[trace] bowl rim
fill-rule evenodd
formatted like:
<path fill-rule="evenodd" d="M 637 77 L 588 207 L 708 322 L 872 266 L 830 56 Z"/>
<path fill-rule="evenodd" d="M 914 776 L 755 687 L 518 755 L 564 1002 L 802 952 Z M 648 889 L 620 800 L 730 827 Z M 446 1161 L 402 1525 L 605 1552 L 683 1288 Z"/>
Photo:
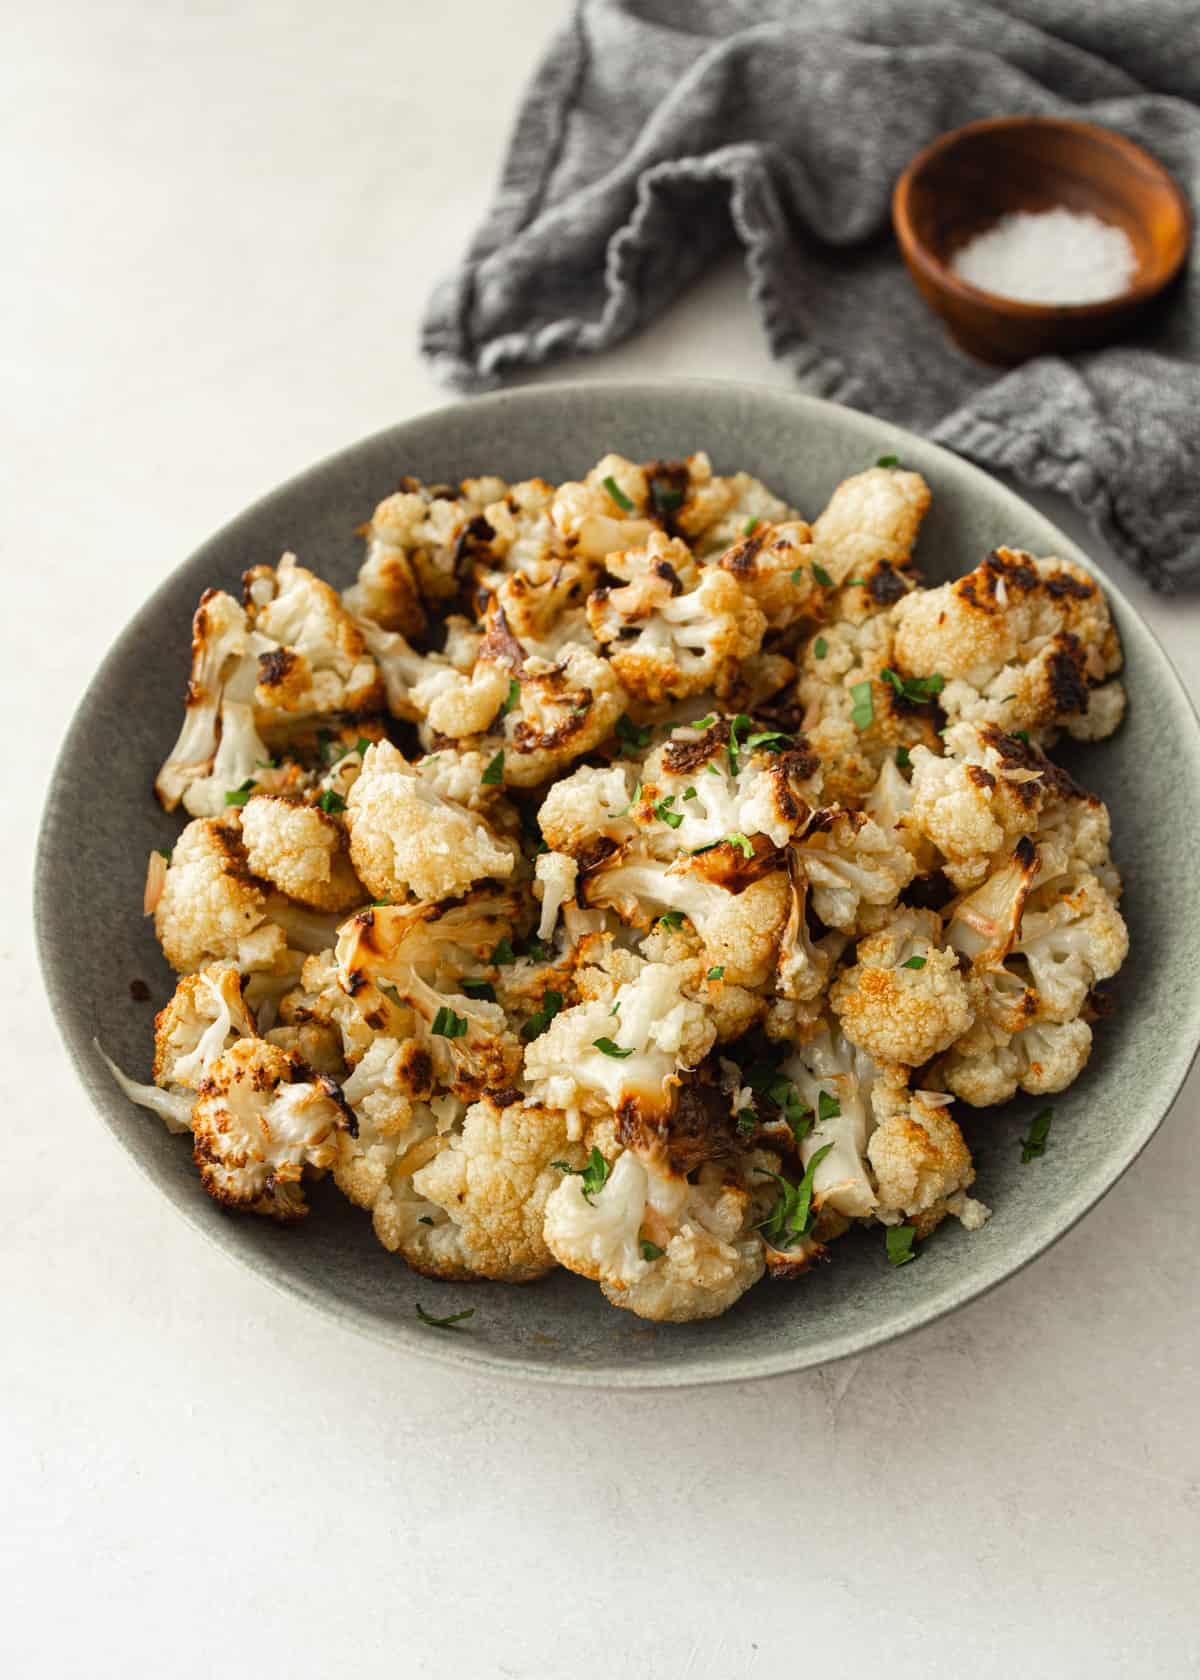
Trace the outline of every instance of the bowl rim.
<path fill-rule="evenodd" d="M 933 1304 L 915 1302 L 900 1316 L 867 1330 L 845 1329 L 817 1353 L 793 1350 L 705 1354 L 685 1366 L 594 1367 L 582 1361 L 553 1366 L 515 1357 L 499 1358 L 488 1346 L 430 1334 L 396 1320 L 383 1320 L 348 1298 L 329 1294 L 272 1256 L 251 1259 L 223 1236 L 225 1224 L 206 1197 L 178 1198 L 159 1183 L 149 1159 L 131 1147 L 113 1118 L 123 1099 L 95 1052 L 91 1035 L 71 1020 L 73 978 L 69 960 L 56 946 L 53 928 L 54 883 L 48 839 L 58 823 L 60 773 L 78 752 L 75 744 L 128 648 L 139 643 L 141 620 L 172 592 L 181 574 L 250 519 L 338 463 L 423 423 L 485 408 L 534 405 L 546 397 L 584 400 L 598 391 L 619 399 L 622 407 L 650 396 L 674 395 L 696 401 L 750 396 L 790 408 L 800 423 L 850 415 L 864 430 L 866 443 L 916 444 L 955 474 L 974 478 L 1022 514 L 1033 514 L 1054 538 L 1056 552 L 1091 571 L 1150 646 L 1192 726 L 1192 747 L 1200 759 L 1200 715 L 1165 648 L 1122 589 L 1085 556 L 1076 543 L 1015 491 L 963 456 L 889 421 L 837 403 L 762 382 L 675 376 L 666 378 L 543 382 L 441 404 L 374 431 L 300 469 L 233 515 L 166 574 L 115 636 L 76 705 L 55 758 L 38 829 L 34 866 L 33 916 L 41 977 L 59 1037 L 86 1097 L 125 1156 L 184 1220 L 227 1259 L 286 1297 L 317 1309 L 327 1320 L 403 1355 L 410 1353 L 472 1375 L 551 1386 L 625 1390 L 690 1388 L 792 1375 L 861 1355 L 932 1324 L 1006 1283 L 1057 1243 L 1114 1189 L 1166 1120 L 1200 1051 L 1200 1010 L 1185 1043 L 1177 1040 L 1163 1056 L 1167 1082 L 1157 1114 L 1133 1116 L 1124 1149 L 1105 1186 L 1080 1189 L 1068 1214 L 1043 1236 L 1036 1237 L 982 1282 L 974 1277 Z"/>
<path fill-rule="evenodd" d="M 1135 308 L 1160 294 L 1177 276 L 1187 259 L 1193 235 L 1191 211 L 1184 193 L 1166 167 L 1146 149 L 1117 130 L 1079 119 L 1016 114 L 982 119 L 945 131 L 914 155 L 898 177 L 892 195 L 892 223 L 903 255 L 935 286 L 962 302 L 989 309 L 994 315 L 1018 321 L 1061 320 L 1065 322 L 1100 320 L 1122 309 Z M 1140 171 L 1156 175 L 1173 201 L 1183 234 L 1178 255 L 1161 277 L 1135 284 L 1112 298 L 1079 304 L 1040 303 L 1010 298 L 964 281 L 918 237 L 912 217 L 912 199 L 917 180 L 931 163 L 966 138 L 1020 128 L 1075 131 L 1106 143 Z"/>

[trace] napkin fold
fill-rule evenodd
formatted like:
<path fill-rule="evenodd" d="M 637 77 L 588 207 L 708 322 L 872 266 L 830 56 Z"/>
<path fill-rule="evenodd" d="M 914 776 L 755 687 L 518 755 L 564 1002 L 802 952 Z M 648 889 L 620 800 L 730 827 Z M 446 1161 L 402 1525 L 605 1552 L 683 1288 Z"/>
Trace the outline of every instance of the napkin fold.
<path fill-rule="evenodd" d="M 1131 339 L 1068 359 L 1042 357 L 1002 374 L 956 349 L 909 284 L 890 230 L 890 191 L 907 160 L 941 132 L 982 117 L 1015 113 L 1078 116 L 1125 133 L 1160 158 L 1196 206 L 1200 196 L 1200 11 L 1192 0 L 1011 0 L 989 5 L 923 0 L 580 0 L 528 86 L 492 207 L 459 268 L 436 289 L 422 327 L 422 348 L 440 378 L 465 389 L 498 384 L 506 371 L 616 344 L 655 316 L 718 256 L 741 246 L 751 298 L 773 351 L 804 390 L 874 412 L 1034 485 L 1065 491 L 1120 554 L 1163 590 L 1200 582 L 1200 288 L 1189 270 Z"/>

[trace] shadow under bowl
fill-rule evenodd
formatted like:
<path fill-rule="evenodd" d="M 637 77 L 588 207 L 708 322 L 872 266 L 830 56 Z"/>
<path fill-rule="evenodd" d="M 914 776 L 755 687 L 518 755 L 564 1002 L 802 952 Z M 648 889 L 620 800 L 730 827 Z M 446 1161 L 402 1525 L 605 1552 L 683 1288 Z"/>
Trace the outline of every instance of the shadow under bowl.
<path fill-rule="evenodd" d="M 990 364 L 1013 365 L 1037 355 L 1069 353 L 1108 342 L 1126 332 L 1179 273 L 1190 243 L 1190 219 L 1186 199 L 1168 172 L 1145 150 L 1111 130 L 1079 121 L 1016 116 L 982 120 L 942 135 L 912 160 L 898 180 L 893 197 L 893 223 L 904 261 L 917 288 L 961 348 Z M 971 285 L 952 271 L 953 258 L 967 244 L 1006 215 L 1017 212 L 1043 212 L 1058 208 L 1090 213 L 1126 232 L 1138 264 L 1131 287 L 1112 299 L 1084 304 L 1035 303 L 1006 298 Z"/>

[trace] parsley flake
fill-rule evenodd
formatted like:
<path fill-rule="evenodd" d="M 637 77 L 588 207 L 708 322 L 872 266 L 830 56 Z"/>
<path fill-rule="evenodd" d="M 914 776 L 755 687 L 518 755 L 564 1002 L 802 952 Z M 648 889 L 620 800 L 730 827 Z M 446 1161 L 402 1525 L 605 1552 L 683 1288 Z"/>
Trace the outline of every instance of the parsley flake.
<path fill-rule="evenodd" d="M 491 956 L 491 962 L 495 965 L 500 966 L 510 964 L 516 960 L 513 948 L 508 938 L 504 936 L 493 949 Z"/>
<path fill-rule="evenodd" d="M 898 455 L 892 454 L 880 456 L 876 462 L 876 467 L 891 468 L 899 466 L 899 459 Z"/>
<path fill-rule="evenodd" d="M 818 584 L 826 589 L 834 587 L 833 579 L 826 569 L 814 560 L 811 564 L 812 574 Z"/>
<path fill-rule="evenodd" d="M 780 1175 L 762 1167 L 758 1171 L 775 1179 L 781 1188 L 775 1203 L 767 1217 L 759 1226 L 770 1246 L 784 1250 L 807 1235 L 815 1221 L 816 1213 L 812 1206 L 813 1184 L 816 1169 L 833 1148 L 831 1142 L 816 1150 L 811 1157 L 799 1184 L 794 1185 Z"/>
<path fill-rule="evenodd" d="M 842 1113 L 839 1100 L 828 1092 L 822 1090 L 818 1094 L 818 1121 L 822 1124 L 834 1119 L 840 1118 Z"/>
<path fill-rule="evenodd" d="M 434 1221 L 432 1217 L 428 1216 L 419 1216 L 418 1223 L 430 1226 L 434 1226 Z"/>
<path fill-rule="evenodd" d="M 763 731 L 750 736 L 745 743 L 745 750 L 762 749 L 777 753 L 792 744 L 793 737 L 785 732 L 777 731 Z"/>
<path fill-rule="evenodd" d="M 464 995 L 493 1002 L 497 1001 L 493 984 L 487 978 L 467 976 L 461 978 L 459 982 L 460 988 Z"/>
<path fill-rule="evenodd" d="M 689 786 L 684 792 L 682 797 L 685 802 L 697 798 L 697 790 L 695 786 Z"/>
<path fill-rule="evenodd" d="M 682 825 L 684 818 L 682 813 L 678 813 L 668 809 L 674 803 L 675 795 L 670 795 L 653 805 L 654 815 L 671 828 L 676 830 Z"/>
<path fill-rule="evenodd" d="M 736 1129 L 740 1135 L 749 1135 L 757 1128 L 757 1116 L 755 1110 L 749 1107 L 744 1107 L 736 1112 Z"/>
<path fill-rule="evenodd" d="M 492 759 L 481 775 L 481 784 L 489 786 L 498 786 L 503 784 L 505 753 L 502 748 Z"/>
<path fill-rule="evenodd" d="M 819 660 L 825 658 L 828 650 L 828 644 L 826 640 L 823 636 L 818 636 L 813 644 L 814 656 Z"/>
<path fill-rule="evenodd" d="M 1019 740 L 1028 746 L 1030 738 L 1028 730 L 1021 730 L 1011 732 L 1013 738 Z"/>
<path fill-rule="evenodd" d="M 458 1015 L 448 1006 L 443 1006 L 438 1009 L 431 1027 L 431 1034 L 453 1040 L 466 1035 L 468 1030 L 468 1022 L 466 1018 Z"/>
<path fill-rule="evenodd" d="M 504 717 L 518 703 L 520 696 L 520 685 L 517 677 L 511 677 L 506 697 L 501 707 L 499 715 Z"/>
<path fill-rule="evenodd" d="M 172 857 L 172 849 L 160 848 L 156 848 L 157 855 L 163 858 L 167 865 L 170 865 Z"/>
<path fill-rule="evenodd" d="M 726 836 L 724 843 L 740 848 L 746 858 L 754 858 L 754 847 L 752 841 L 744 834 L 735 832 Z"/>
<path fill-rule="evenodd" d="M 913 955 L 899 966 L 905 969 L 916 970 L 923 969 L 927 961 L 926 957 L 918 955 Z"/>
<path fill-rule="evenodd" d="M 743 526 L 743 535 L 750 536 L 754 531 L 760 522 L 759 517 L 750 517 Z"/>
<path fill-rule="evenodd" d="M 684 499 L 684 492 L 657 479 L 651 479 L 651 498 L 656 512 L 663 514 L 672 512 L 680 507 Z"/>
<path fill-rule="evenodd" d="M 224 802 L 226 806 L 244 807 L 257 785 L 253 778 L 249 778 L 235 790 L 227 791 L 224 796 Z"/>
<path fill-rule="evenodd" d="M 904 678 L 890 668 L 884 668 L 881 673 L 881 678 L 892 687 L 898 696 L 911 703 L 920 704 L 928 703 L 944 689 L 945 679 L 941 673 L 934 673 L 927 677 Z"/>
<path fill-rule="evenodd" d="M 613 476 L 609 475 L 603 481 L 603 486 L 615 504 L 625 512 L 633 512 L 635 504 L 623 491 Z"/>
<path fill-rule="evenodd" d="M 639 727 L 632 722 L 627 713 L 622 713 L 614 725 L 614 731 L 623 744 L 622 752 L 628 752 L 632 757 L 632 750 L 645 748 L 652 739 L 653 731 L 652 726 Z"/>
<path fill-rule="evenodd" d="M 906 746 L 900 746 L 897 750 L 895 756 L 895 761 L 898 767 L 902 769 L 906 769 L 911 767 L 911 762 L 910 749 Z"/>
<path fill-rule="evenodd" d="M 421 1322 L 431 1327 L 446 1329 L 453 1329 L 461 1322 L 472 1317 L 476 1309 L 472 1307 L 459 1312 L 442 1317 L 437 1317 L 426 1312 L 418 1302 L 416 1306 L 416 1314 Z"/>
<path fill-rule="evenodd" d="M 328 814 L 335 815 L 346 810 L 346 801 L 334 789 L 326 789 L 320 796 L 317 801 L 318 806 Z"/>
<path fill-rule="evenodd" d="M 618 1059 L 625 1059 L 633 1054 L 632 1048 L 623 1048 L 619 1046 L 610 1038 L 605 1035 L 592 1042 L 593 1046 L 607 1056 Z"/>
<path fill-rule="evenodd" d="M 668 930 L 676 930 L 680 928 L 684 920 L 684 913 L 677 911 L 670 911 L 658 917 L 659 925 Z"/>
<path fill-rule="evenodd" d="M 916 1258 L 914 1247 L 916 1232 L 914 1227 L 910 1225 L 887 1227 L 885 1238 L 887 1257 L 891 1266 L 901 1266 Z"/>
<path fill-rule="evenodd" d="M 706 730 L 716 722 L 718 714 L 713 711 L 705 716 L 685 726 L 698 731 Z"/>
<path fill-rule="evenodd" d="M 717 965 L 710 968 L 707 972 L 706 978 L 713 981 L 722 979 L 724 976 L 724 965 Z"/>
<path fill-rule="evenodd" d="M 543 1033 L 560 1010 L 563 1002 L 562 994 L 552 989 L 547 989 L 543 994 L 541 1008 L 525 1022 L 521 1030 L 522 1037 L 528 1041 L 535 1039 Z"/>
<path fill-rule="evenodd" d="M 872 684 L 868 679 L 851 685 L 850 691 L 853 701 L 851 717 L 856 728 L 861 731 L 868 729 L 874 721 L 874 713 Z"/>
<path fill-rule="evenodd" d="M 738 775 L 740 760 L 740 749 L 739 734 L 748 731 L 751 725 L 751 720 L 746 714 L 738 714 L 730 721 L 730 737 L 728 745 L 728 757 L 731 774 Z"/>
<path fill-rule="evenodd" d="M 641 1253 L 644 1260 L 651 1262 L 663 1257 L 665 1250 L 649 1240 L 643 1239 L 640 1244 Z"/>
<path fill-rule="evenodd" d="M 1028 1136 L 1022 1140 L 1022 1163 L 1026 1163 L 1045 1154 L 1046 1146 L 1053 1116 L 1053 1110 L 1049 1106 L 1038 1113 L 1030 1124 Z"/>
<path fill-rule="evenodd" d="M 593 1196 L 603 1188 L 609 1175 L 609 1166 L 597 1148 L 593 1145 L 587 1164 L 582 1168 L 574 1168 L 567 1162 L 559 1160 L 551 1162 L 552 1167 L 569 1175 L 581 1177 L 581 1189 L 586 1200 L 591 1204 Z"/>

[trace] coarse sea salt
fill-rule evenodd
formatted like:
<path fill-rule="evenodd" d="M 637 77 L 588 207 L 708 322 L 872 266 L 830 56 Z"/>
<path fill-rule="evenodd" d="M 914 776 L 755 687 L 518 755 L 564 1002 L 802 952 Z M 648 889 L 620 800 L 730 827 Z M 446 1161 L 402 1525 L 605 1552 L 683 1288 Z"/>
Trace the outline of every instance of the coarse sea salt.
<path fill-rule="evenodd" d="M 1044 212 L 1018 212 L 1007 215 L 957 252 L 950 266 L 955 274 L 975 287 L 1016 301 L 1070 305 L 1099 302 L 1121 295 L 1133 281 L 1137 267 L 1137 255 L 1126 233 L 1091 213 L 1059 208 Z"/>

